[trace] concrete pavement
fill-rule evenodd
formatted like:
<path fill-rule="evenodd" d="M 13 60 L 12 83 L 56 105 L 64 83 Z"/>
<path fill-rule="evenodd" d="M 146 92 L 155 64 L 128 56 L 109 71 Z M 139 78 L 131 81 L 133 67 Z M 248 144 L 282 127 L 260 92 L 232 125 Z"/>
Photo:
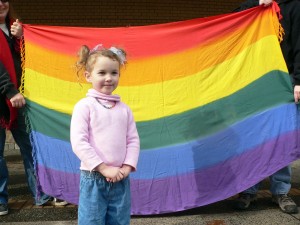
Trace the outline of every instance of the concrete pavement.
<path fill-rule="evenodd" d="M 291 215 L 285 214 L 281 212 L 274 206 L 267 202 L 267 199 L 262 199 L 257 203 L 262 206 L 258 206 L 248 211 L 237 212 L 230 209 L 231 203 L 224 200 L 221 204 L 213 204 L 209 206 L 196 209 L 184 212 L 181 212 L 168 215 L 153 216 L 147 217 L 133 217 L 131 221 L 132 225 L 207 225 L 300 225 L 300 214 Z M 77 220 L 53 221 L 44 221 L 17 222 L 4 222 L 5 225 L 73 225 L 77 224 Z M 297 199 L 298 205 L 300 199 L 298 195 Z"/>
<path fill-rule="evenodd" d="M 131 225 L 221 225 L 300 225 L 300 213 L 292 215 L 282 213 L 276 205 L 271 202 L 271 195 L 268 189 L 268 180 L 265 180 L 262 188 L 258 194 L 258 202 L 246 211 L 238 211 L 234 209 L 233 201 L 235 197 L 206 206 L 180 212 L 170 214 L 149 216 L 132 216 Z M 7 225 L 70 225 L 77 224 L 77 206 L 71 205 L 60 207 L 49 206 L 43 207 L 33 206 L 31 198 L 27 188 L 22 162 L 18 152 L 9 152 L 6 157 L 10 173 L 10 180 L 9 191 L 11 198 L 9 203 L 10 209 L 10 213 L 5 216 L 0 216 L 0 224 Z M 300 159 L 292 164 L 293 173 L 292 182 L 292 189 L 290 194 L 300 207 Z"/>

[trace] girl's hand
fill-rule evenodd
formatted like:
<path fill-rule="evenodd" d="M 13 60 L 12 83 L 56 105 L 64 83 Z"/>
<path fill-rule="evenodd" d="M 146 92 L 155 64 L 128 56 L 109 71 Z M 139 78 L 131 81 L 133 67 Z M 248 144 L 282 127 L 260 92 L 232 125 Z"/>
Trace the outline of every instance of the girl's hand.
<path fill-rule="evenodd" d="M 259 0 L 259 5 L 264 5 L 265 7 L 271 5 L 273 1 L 271 0 Z"/>
<path fill-rule="evenodd" d="M 129 176 L 130 172 L 132 171 L 132 167 L 128 165 L 124 164 L 122 164 L 124 165 L 120 168 L 119 173 L 116 177 L 112 179 L 108 179 L 107 177 L 107 181 L 109 182 L 118 182 L 123 179 L 124 179 Z"/>
<path fill-rule="evenodd" d="M 102 163 L 99 165 L 98 165 L 95 169 L 105 177 L 108 179 L 114 179 L 119 173 L 120 168 L 119 167 L 107 166 L 106 164 Z"/>
<path fill-rule="evenodd" d="M 132 167 L 128 165 L 124 164 L 123 165 L 121 168 L 122 171 L 124 171 L 124 178 L 128 177 L 131 171 L 132 171 Z"/>
<path fill-rule="evenodd" d="M 11 26 L 11 34 L 15 37 L 19 39 L 20 38 L 23 36 L 23 29 L 22 25 L 19 21 L 18 18 Z"/>
<path fill-rule="evenodd" d="M 109 180 L 107 179 L 108 182 L 114 182 L 112 183 L 118 182 L 126 177 L 124 177 L 124 172 L 120 167 L 119 174 L 114 178 Z"/>

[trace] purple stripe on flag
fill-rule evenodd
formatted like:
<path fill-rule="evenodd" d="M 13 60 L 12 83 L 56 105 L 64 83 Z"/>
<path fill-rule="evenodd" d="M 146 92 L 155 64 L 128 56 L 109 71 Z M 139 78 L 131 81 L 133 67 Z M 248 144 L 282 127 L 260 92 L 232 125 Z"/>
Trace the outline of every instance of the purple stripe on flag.
<path fill-rule="evenodd" d="M 193 171 L 195 172 L 183 175 L 150 180 L 131 180 L 132 206 L 131 210 L 133 215 L 137 215 L 158 214 L 184 210 L 205 205 L 228 198 L 248 188 L 299 158 L 300 158 L 300 151 L 299 144 L 296 137 L 299 136 L 299 131 L 293 131 L 267 143 L 265 143 L 243 154 L 209 168 Z M 68 201 L 69 203 L 78 204 L 79 190 L 79 173 L 75 174 L 45 168 L 41 165 L 38 166 L 39 181 L 43 191 L 48 194 Z"/>
<path fill-rule="evenodd" d="M 80 181 L 79 169 L 77 174 L 75 173 L 68 173 L 52 169 L 47 168 L 42 165 L 38 165 L 38 169 L 37 167 L 39 181 L 41 188 L 42 191 L 47 194 L 54 197 L 65 200 L 70 203 L 74 204 L 78 204 L 79 190 L 79 179 Z"/>
<path fill-rule="evenodd" d="M 262 145 L 237 157 L 231 159 L 210 168 L 196 171 L 185 175 L 168 177 L 168 178 L 148 180 L 131 180 L 132 202 L 132 215 L 159 214 L 184 210 L 209 204 L 228 198 L 248 188 L 289 164 L 300 157 L 300 153 L 299 144 L 296 142 L 299 131 L 294 131 Z"/>

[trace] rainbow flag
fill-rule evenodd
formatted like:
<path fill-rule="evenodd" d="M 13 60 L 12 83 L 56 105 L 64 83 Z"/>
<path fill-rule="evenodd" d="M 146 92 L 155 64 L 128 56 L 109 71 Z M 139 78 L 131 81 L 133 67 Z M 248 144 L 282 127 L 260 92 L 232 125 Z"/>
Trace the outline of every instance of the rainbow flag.
<path fill-rule="evenodd" d="M 38 177 L 39 190 L 77 205 L 79 192 L 79 160 L 72 151 L 69 139 L 69 126 L 74 104 L 85 95 L 90 86 L 83 78 L 77 78 L 74 66 L 80 46 L 85 44 L 92 48 L 101 42 L 105 47 L 116 46 L 124 48 L 128 54 L 128 64 L 121 73 L 121 80 L 116 92 L 133 111 L 141 141 L 141 151 L 137 171 L 131 174 L 132 215 L 158 214 L 179 211 L 205 205 L 228 198 L 248 188 L 299 158 L 299 113 L 293 101 L 293 93 L 289 75 L 282 55 L 278 39 L 278 19 L 272 8 L 257 7 L 243 12 L 177 22 L 147 26 L 111 28 L 94 28 L 24 25 L 24 34 L 25 40 L 24 51 L 26 58 L 24 65 L 24 94 L 27 100 L 28 117 L 34 151 L 35 164 Z"/>

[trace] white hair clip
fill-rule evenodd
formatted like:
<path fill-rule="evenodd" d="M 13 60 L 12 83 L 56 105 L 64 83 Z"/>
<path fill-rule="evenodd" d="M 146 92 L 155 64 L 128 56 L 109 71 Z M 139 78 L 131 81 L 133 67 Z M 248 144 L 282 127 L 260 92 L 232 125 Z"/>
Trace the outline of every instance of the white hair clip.
<path fill-rule="evenodd" d="M 127 60 L 126 61 L 126 57 L 123 51 L 115 47 L 110 47 L 109 50 L 118 56 L 122 65 L 124 65 Z"/>

